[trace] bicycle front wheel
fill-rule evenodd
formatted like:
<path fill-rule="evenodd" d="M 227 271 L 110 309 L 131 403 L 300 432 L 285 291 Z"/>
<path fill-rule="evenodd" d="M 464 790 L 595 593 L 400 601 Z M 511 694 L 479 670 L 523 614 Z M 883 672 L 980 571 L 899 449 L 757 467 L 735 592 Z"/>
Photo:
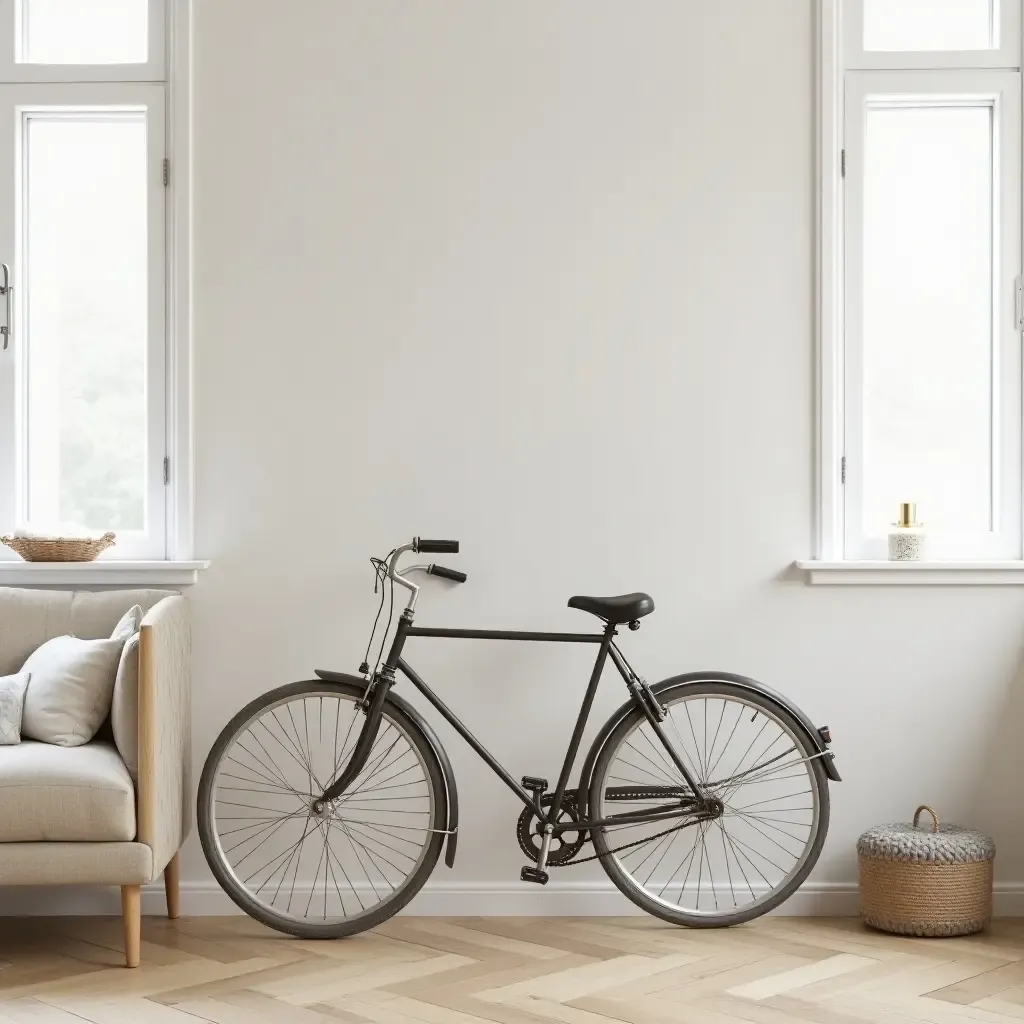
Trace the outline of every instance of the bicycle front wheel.
<path fill-rule="evenodd" d="M 355 685 L 310 681 L 289 684 L 255 699 L 228 723 L 211 750 L 203 771 L 198 796 L 198 829 L 206 858 L 218 882 L 244 912 L 274 929 L 306 939 L 343 937 L 371 928 L 397 913 L 418 892 L 436 864 L 446 829 L 447 799 L 442 770 L 431 745 L 419 727 L 392 700 L 385 703 L 379 732 L 363 769 L 344 794 L 326 807 L 316 808 L 318 797 L 349 761 L 366 717 L 358 706 L 364 691 Z"/>
<path fill-rule="evenodd" d="M 796 891 L 817 862 L 830 821 L 828 780 L 815 747 L 790 715 L 767 698 L 724 680 L 709 678 L 679 684 L 657 694 L 669 714 L 662 726 L 665 736 L 708 796 L 719 799 L 724 807 L 717 818 L 696 822 L 683 811 L 693 795 L 663 744 L 640 711 L 631 712 L 612 733 L 598 757 L 590 785 L 588 817 L 597 819 L 677 805 L 680 816 L 592 829 L 591 836 L 604 869 L 619 890 L 644 910 L 672 923 L 695 927 L 721 927 L 746 922 L 775 908 Z"/>

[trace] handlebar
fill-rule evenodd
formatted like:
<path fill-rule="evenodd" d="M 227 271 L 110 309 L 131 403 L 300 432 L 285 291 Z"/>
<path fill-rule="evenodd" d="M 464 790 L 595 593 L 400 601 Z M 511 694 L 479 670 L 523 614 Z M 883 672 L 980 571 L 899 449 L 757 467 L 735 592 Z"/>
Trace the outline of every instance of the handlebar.
<path fill-rule="evenodd" d="M 432 564 L 427 567 L 427 573 L 436 576 L 453 581 L 457 583 L 463 583 L 467 581 L 467 574 L 460 571 L 454 570 L 436 564 Z"/>
<path fill-rule="evenodd" d="M 458 540 L 451 540 L 423 539 L 416 537 L 413 542 L 413 550 L 418 553 L 442 553 L 455 554 L 459 553 L 460 545 Z"/>
<path fill-rule="evenodd" d="M 459 541 L 451 540 L 423 539 L 416 537 L 412 541 L 395 549 L 388 560 L 387 574 L 393 582 L 407 589 L 411 594 L 405 611 L 410 614 L 414 611 L 418 595 L 419 587 L 406 577 L 405 573 L 418 570 L 459 583 L 465 582 L 467 578 L 466 574 L 433 564 L 410 566 L 400 572 L 397 567 L 400 558 L 407 552 L 430 553 L 459 553 Z"/>

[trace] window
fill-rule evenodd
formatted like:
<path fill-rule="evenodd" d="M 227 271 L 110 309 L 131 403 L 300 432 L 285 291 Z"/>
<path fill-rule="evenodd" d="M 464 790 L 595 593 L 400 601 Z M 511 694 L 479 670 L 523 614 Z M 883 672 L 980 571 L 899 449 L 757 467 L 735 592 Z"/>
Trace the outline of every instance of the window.
<path fill-rule="evenodd" d="M 0 534 L 20 524 L 75 524 L 118 533 L 113 557 L 132 560 L 182 557 L 177 496 L 168 484 L 176 441 L 175 396 L 168 389 L 175 376 L 174 194 L 168 185 L 169 147 L 165 9 L 157 0 L 0 0 L 0 263 L 5 264 L 13 290 L 0 298 L 0 323 L 10 323 L 10 344 L 0 355 Z"/>
<path fill-rule="evenodd" d="M 954 561 L 1022 559 L 1022 408 L 1018 286 L 1022 270 L 1020 0 L 823 0 L 821 264 L 821 507 L 819 557 L 825 560 L 877 560 L 886 558 L 886 537 L 903 501 L 915 502 L 928 533 L 930 558 Z"/>

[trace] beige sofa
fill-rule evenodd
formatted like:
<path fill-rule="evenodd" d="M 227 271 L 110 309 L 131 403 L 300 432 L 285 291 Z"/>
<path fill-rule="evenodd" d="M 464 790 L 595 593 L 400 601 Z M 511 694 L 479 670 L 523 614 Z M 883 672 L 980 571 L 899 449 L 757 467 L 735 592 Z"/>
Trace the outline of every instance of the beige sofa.
<path fill-rule="evenodd" d="M 69 634 L 89 639 L 107 637 L 124 612 L 139 603 L 144 613 L 138 644 L 127 651 L 124 659 L 138 658 L 138 700 L 127 702 L 129 722 L 134 717 L 137 729 L 125 729 L 122 717 L 117 740 L 108 723 L 91 743 L 76 747 L 62 747 L 30 741 L 0 748 L 0 885 L 100 884 L 121 886 L 127 966 L 138 966 L 141 922 L 140 886 L 154 881 L 163 873 L 169 917 L 178 915 L 178 853 L 191 824 L 190 763 L 190 632 L 188 603 L 180 594 L 149 590 L 94 592 L 46 591 L 0 587 L 0 676 L 17 672 L 31 652 L 51 637 Z"/>

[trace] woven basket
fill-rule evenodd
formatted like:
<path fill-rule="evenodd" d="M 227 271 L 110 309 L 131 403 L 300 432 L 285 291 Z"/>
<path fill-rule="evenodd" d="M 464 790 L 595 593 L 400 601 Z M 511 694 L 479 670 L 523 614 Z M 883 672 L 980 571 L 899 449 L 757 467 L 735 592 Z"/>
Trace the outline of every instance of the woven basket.
<path fill-rule="evenodd" d="M 982 930 L 992 917 L 992 885 L 995 844 L 984 834 L 952 825 L 941 825 L 933 809 L 924 806 L 917 808 L 912 825 L 896 824 L 879 826 L 864 833 L 858 841 L 861 913 L 867 925 L 892 933 L 931 937 L 967 935 Z M 923 811 L 932 816 L 931 829 L 920 828 L 917 823 Z"/>
<path fill-rule="evenodd" d="M 28 562 L 86 562 L 94 560 L 101 552 L 115 544 L 115 533 L 109 532 L 98 538 L 28 538 L 4 536 L 0 538 L 0 542 L 13 550 Z"/>

